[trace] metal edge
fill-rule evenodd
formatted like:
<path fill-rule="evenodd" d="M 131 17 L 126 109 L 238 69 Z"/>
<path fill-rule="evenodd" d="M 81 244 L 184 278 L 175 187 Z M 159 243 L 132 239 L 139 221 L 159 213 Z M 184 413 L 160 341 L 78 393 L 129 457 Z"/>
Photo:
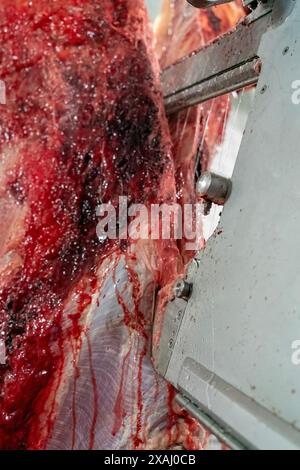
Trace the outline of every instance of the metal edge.
<path fill-rule="evenodd" d="M 177 403 L 185 409 L 198 421 L 204 426 L 215 436 L 232 450 L 255 450 L 245 446 L 236 439 L 223 427 L 216 421 L 214 420 L 202 410 L 188 398 L 184 395 L 178 394 L 176 398 Z"/>

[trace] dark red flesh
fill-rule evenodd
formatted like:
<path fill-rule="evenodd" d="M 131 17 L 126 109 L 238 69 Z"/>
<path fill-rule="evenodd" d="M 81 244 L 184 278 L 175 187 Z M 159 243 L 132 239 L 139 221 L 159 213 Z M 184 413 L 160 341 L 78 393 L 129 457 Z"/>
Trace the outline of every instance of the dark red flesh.
<path fill-rule="evenodd" d="M 55 404 L 55 391 L 64 363 L 64 343 L 70 336 L 76 343 L 83 331 L 82 317 L 96 288 L 96 269 L 100 262 L 114 247 L 110 242 L 100 243 L 96 235 L 96 207 L 99 202 L 111 202 L 117 207 L 118 195 L 128 195 L 131 202 L 157 201 L 161 176 L 169 164 L 169 146 L 162 130 L 159 107 L 160 96 L 155 87 L 151 63 L 142 37 L 140 16 L 136 14 L 132 1 L 106 0 L 68 0 L 48 1 L 2 0 L 0 7 L 0 79 L 6 83 L 7 105 L 0 107 L 0 162 L 5 158 L 3 187 L 0 196 L 9 201 L 10 210 L 25 208 L 24 234 L 14 249 L 22 261 L 21 266 L 0 282 L 0 331 L 5 341 L 7 357 L 6 365 L 0 365 L 0 449 L 43 448 L 51 429 Z M 68 298 L 74 290 L 77 295 L 77 307 L 69 316 L 69 324 L 67 328 L 64 310 Z M 0 258 L 6 254 L 5 243 Z"/>

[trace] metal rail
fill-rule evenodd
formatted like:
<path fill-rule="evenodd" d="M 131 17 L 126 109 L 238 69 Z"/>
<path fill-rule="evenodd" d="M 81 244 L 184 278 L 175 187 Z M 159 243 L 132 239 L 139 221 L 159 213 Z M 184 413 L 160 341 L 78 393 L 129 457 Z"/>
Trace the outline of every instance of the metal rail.
<path fill-rule="evenodd" d="M 257 83 L 261 69 L 261 64 L 258 52 L 262 36 L 269 27 L 272 9 L 270 2 L 269 7 L 265 6 L 245 19 L 235 30 L 223 36 L 206 47 L 164 70 L 161 77 L 165 102 L 166 112 L 170 114 L 229 92 Z"/>

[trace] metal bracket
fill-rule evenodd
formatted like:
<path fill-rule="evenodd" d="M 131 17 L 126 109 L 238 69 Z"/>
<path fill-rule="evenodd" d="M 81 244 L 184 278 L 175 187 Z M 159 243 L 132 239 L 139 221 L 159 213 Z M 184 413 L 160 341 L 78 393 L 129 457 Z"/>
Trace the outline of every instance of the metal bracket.
<path fill-rule="evenodd" d="M 200 422 L 222 442 L 226 445 L 232 450 L 248 450 L 244 445 L 231 435 L 231 434 L 226 428 L 222 426 L 204 411 L 199 408 L 199 406 L 194 403 L 188 398 L 184 395 L 178 394 L 176 398 L 177 403 L 185 409 L 196 419 Z"/>
<path fill-rule="evenodd" d="M 270 0 L 256 8 L 234 31 L 225 35 L 198 52 L 194 53 L 164 70 L 161 77 L 167 114 L 171 114 L 180 110 L 252 84 L 256 84 L 259 78 L 261 70 L 261 63 L 258 52 L 262 37 L 270 25 L 273 0 Z"/>
<path fill-rule="evenodd" d="M 228 3 L 232 1 L 233 0 L 187 0 L 191 5 L 197 8 L 208 8 L 216 5 Z"/>
<path fill-rule="evenodd" d="M 218 5 L 232 2 L 234 0 L 187 0 L 191 5 L 197 8 L 207 8 Z M 261 0 L 243 0 L 243 4 L 244 6 L 248 6 L 250 7 L 251 5 L 259 3 Z"/>
<path fill-rule="evenodd" d="M 180 298 L 176 298 L 169 303 L 164 314 L 164 323 L 159 344 L 158 349 L 152 352 L 154 363 L 156 369 L 161 375 L 165 376 L 167 371 L 177 337 L 187 305 L 187 301 Z"/>

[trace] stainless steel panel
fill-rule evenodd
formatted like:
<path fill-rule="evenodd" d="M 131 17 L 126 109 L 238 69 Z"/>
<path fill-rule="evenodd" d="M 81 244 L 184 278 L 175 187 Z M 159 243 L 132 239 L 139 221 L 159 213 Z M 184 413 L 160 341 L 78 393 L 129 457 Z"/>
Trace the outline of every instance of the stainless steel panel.
<path fill-rule="evenodd" d="M 259 51 L 263 66 L 252 111 L 247 126 L 234 173 L 232 194 L 224 210 L 221 222 L 222 233 L 211 238 L 205 251 L 199 255 L 199 266 L 194 275 L 194 288 L 178 333 L 166 377 L 200 408 L 229 429 L 231 433 L 250 447 L 261 448 L 300 448 L 300 367 L 292 363 L 292 342 L 300 338 L 300 220 L 299 216 L 300 198 L 300 175 L 299 140 L 300 106 L 292 97 L 296 80 L 300 80 L 300 2 L 276 0 L 273 16 L 273 25 L 264 36 Z"/>

